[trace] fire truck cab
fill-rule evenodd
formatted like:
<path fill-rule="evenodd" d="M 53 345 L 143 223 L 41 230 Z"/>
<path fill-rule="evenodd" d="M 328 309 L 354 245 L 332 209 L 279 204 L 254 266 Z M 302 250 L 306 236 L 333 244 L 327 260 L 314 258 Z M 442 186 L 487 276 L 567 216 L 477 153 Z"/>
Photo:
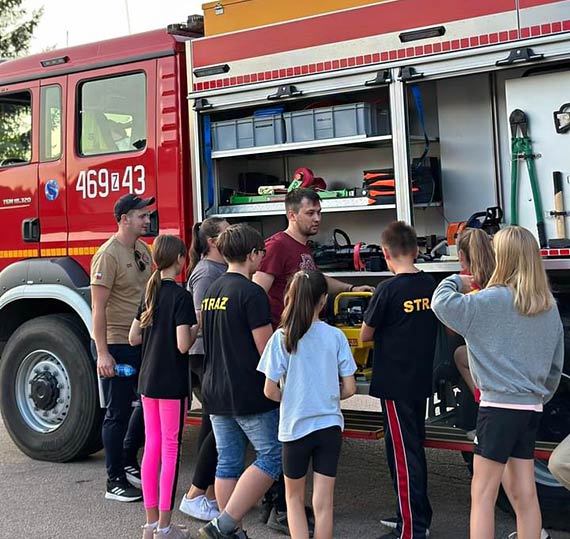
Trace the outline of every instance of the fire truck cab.
<path fill-rule="evenodd" d="M 160 229 L 187 239 L 193 218 L 189 177 L 188 140 L 185 40 L 191 38 L 159 31 L 45 53 L 0 64 L 0 216 L 3 230 L 0 242 L 0 301 L 1 407 L 6 427 L 17 445 L 32 458 L 64 462 L 99 450 L 101 413 L 98 404 L 94 362 L 89 350 L 89 333 L 91 326 L 89 263 L 98 246 L 117 230 L 113 215 L 114 201 L 128 192 L 157 198 L 151 214 L 151 236 Z"/>

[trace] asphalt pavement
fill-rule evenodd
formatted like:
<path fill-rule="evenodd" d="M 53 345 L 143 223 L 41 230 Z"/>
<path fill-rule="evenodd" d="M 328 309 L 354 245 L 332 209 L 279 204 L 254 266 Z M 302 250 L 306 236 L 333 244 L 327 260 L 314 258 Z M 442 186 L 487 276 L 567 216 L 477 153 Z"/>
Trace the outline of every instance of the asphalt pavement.
<path fill-rule="evenodd" d="M 142 536 L 140 526 L 145 522 L 142 503 L 128 504 L 104 500 L 105 477 L 103 452 L 99 453 L 84 461 L 64 464 L 55 464 L 30 460 L 15 447 L 0 420 L 0 539 L 138 539 Z M 335 502 L 335 539 L 373 539 L 386 532 L 379 524 L 379 518 L 394 514 L 395 498 L 389 478 L 383 441 L 345 440 L 340 463 Z M 427 449 L 429 473 L 429 489 L 434 515 L 431 531 L 431 539 L 460 539 L 469 537 L 469 473 L 459 452 Z M 189 426 L 185 432 L 181 470 L 178 488 L 177 504 L 191 480 L 195 456 L 197 428 Z M 259 510 L 255 509 L 245 518 L 244 525 L 251 539 L 278 539 L 287 537 L 259 523 Z M 512 517 L 498 511 L 496 521 L 496 538 L 504 539 L 515 528 Z M 194 538 L 200 525 L 176 510 L 173 521 L 187 524 Z M 367 397 L 355 397 L 353 402 L 363 407 L 375 406 L 375 401 Z M 552 532 L 552 539 L 570 539 L 570 533 Z"/>

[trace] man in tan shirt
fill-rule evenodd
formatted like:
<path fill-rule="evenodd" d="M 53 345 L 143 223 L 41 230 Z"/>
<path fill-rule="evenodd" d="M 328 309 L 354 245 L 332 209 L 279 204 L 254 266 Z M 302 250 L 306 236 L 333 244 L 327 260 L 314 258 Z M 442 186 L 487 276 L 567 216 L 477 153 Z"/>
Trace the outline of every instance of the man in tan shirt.
<path fill-rule="evenodd" d="M 102 245 L 94 256 L 91 263 L 91 280 L 94 352 L 97 358 L 97 371 L 102 380 L 103 390 L 107 407 L 102 429 L 102 436 L 106 454 L 107 482 L 105 498 L 125 502 L 142 500 L 140 469 L 137 460 L 137 454 L 144 440 L 144 427 L 142 409 L 136 393 L 138 376 L 123 377 L 115 376 L 115 365 L 120 364 L 129 364 L 139 371 L 141 362 L 141 347 L 130 347 L 128 340 L 128 334 L 131 323 L 135 316 L 151 272 L 151 257 L 149 248 L 140 238 L 147 230 L 150 221 L 147 207 L 155 202 L 154 198 L 143 199 L 130 194 L 120 197 L 113 208 L 118 225 L 118 232 Z"/>

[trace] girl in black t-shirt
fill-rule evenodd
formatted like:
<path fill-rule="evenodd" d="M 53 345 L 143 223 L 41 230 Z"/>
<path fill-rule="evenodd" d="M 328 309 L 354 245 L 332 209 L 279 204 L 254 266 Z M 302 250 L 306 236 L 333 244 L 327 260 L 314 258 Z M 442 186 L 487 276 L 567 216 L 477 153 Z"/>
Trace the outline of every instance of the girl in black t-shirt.
<path fill-rule="evenodd" d="M 195 223 L 192 233 L 192 241 L 189 254 L 190 260 L 187 289 L 192 295 L 196 311 L 199 329 L 201 325 L 201 304 L 207 290 L 228 268 L 216 244 L 217 237 L 230 225 L 224 218 L 210 217 L 199 223 Z M 202 410 L 202 420 L 197 442 L 197 458 L 191 486 L 182 499 L 179 507 L 180 511 L 199 520 L 209 521 L 219 516 L 219 509 L 215 498 L 214 485 L 217 460 L 217 448 L 208 411 L 203 405 Z M 202 336 L 198 330 L 198 336 L 189 353 L 191 387 L 196 397 L 202 402 L 201 388 L 204 371 L 204 346 Z"/>
<path fill-rule="evenodd" d="M 189 533 L 185 528 L 170 524 L 176 488 L 182 431 L 187 408 L 188 384 L 188 351 L 196 337 L 196 316 L 191 294 L 176 284 L 175 279 L 181 272 L 186 260 L 186 247 L 180 238 L 170 235 L 160 235 L 153 243 L 153 258 L 156 268 L 147 286 L 144 299 L 129 334 L 130 345 L 142 344 L 142 363 L 139 378 L 139 386 L 144 414 L 146 439 L 142 464 L 142 488 L 147 521 L 143 529 L 143 539 L 161 538 L 178 539 L 189 539 Z"/>

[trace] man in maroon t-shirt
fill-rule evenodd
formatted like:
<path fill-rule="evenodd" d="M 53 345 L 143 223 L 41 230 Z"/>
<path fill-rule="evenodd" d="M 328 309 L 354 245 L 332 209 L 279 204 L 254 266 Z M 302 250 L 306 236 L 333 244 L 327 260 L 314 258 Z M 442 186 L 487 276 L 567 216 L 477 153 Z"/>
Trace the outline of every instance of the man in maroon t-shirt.
<path fill-rule="evenodd" d="M 274 329 L 278 326 L 284 306 L 284 296 L 287 283 L 290 277 L 299 269 L 310 270 L 317 269 L 313 259 L 311 249 L 306 245 L 310 237 L 318 233 L 321 220 L 321 208 L 319 195 L 314 190 L 301 188 L 288 193 L 285 200 L 285 208 L 289 224 L 285 231 L 279 232 L 267 239 L 265 243 L 266 254 L 258 270 L 254 275 L 253 280 L 265 289 L 270 299 L 272 318 L 272 324 Z M 347 291 L 367 291 L 374 292 L 374 288 L 369 286 L 355 286 L 327 276 L 328 292 L 332 295 Z"/>

